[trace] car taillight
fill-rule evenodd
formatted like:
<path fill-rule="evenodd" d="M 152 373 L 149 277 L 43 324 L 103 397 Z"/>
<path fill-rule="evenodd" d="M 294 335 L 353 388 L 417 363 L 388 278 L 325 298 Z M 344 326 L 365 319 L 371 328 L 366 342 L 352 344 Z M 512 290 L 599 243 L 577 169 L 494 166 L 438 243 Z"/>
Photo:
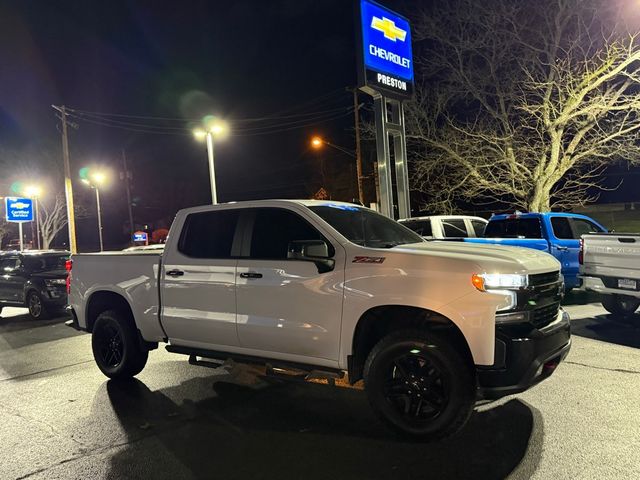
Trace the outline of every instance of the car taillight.
<path fill-rule="evenodd" d="M 580 265 L 583 265 L 584 261 L 584 241 L 585 240 L 581 239 L 579 241 L 579 249 L 578 260 Z"/>
<path fill-rule="evenodd" d="M 66 284 L 66 291 L 69 296 L 70 293 L 71 283 L 72 267 L 73 261 L 68 259 L 65 263 L 65 270 L 67 271 Z"/>

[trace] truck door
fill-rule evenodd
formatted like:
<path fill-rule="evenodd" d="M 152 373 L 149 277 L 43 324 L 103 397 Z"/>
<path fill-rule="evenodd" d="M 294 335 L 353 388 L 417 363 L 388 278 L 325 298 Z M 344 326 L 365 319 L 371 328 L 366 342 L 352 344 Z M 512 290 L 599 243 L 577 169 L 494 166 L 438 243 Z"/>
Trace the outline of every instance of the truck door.
<path fill-rule="evenodd" d="M 211 348 L 215 346 L 237 346 L 235 282 L 237 260 L 234 256 L 240 249 L 238 227 L 239 210 L 232 209 L 191 213 L 184 220 L 179 239 L 165 248 L 161 276 L 161 322 L 172 344 L 201 348 Z"/>
<path fill-rule="evenodd" d="M 251 211 L 244 237 L 242 257 L 237 264 L 237 317 L 238 333 L 241 346 L 254 350 L 253 355 L 258 355 L 262 352 L 277 352 L 283 358 L 293 361 L 299 359 L 304 363 L 313 363 L 312 358 L 334 361 L 338 360 L 342 310 L 344 274 L 344 249 L 336 242 L 332 242 L 300 214 L 286 208 L 256 208 Z M 332 271 L 321 273 L 314 262 L 287 259 L 290 242 L 302 240 L 321 240 L 326 241 L 336 265 Z"/>

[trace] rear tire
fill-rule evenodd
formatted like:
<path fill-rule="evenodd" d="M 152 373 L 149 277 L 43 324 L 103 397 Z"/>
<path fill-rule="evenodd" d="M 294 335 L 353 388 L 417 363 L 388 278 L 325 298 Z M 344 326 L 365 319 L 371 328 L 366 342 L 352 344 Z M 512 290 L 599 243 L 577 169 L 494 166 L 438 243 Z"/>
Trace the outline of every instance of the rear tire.
<path fill-rule="evenodd" d="M 454 435 L 466 424 L 474 407 L 476 395 L 476 383 L 472 368 L 465 356 L 441 336 L 427 331 L 413 330 L 405 330 L 392 333 L 385 337 L 371 350 L 364 367 L 365 389 L 372 409 L 385 424 L 400 434 L 424 441 L 438 440 Z"/>
<path fill-rule="evenodd" d="M 601 302 L 605 309 L 612 314 L 622 316 L 628 316 L 633 314 L 637 310 L 640 305 L 640 300 L 633 297 L 622 295 L 617 295 L 603 295 Z"/>
<path fill-rule="evenodd" d="M 142 348 L 132 319 L 127 315 L 115 310 L 108 310 L 99 314 L 92 329 L 92 348 L 95 361 L 102 372 L 108 377 L 114 379 L 128 379 L 140 373 L 146 364 L 148 357 L 148 350 Z"/>
<path fill-rule="evenodd" d="M 42 298 L 38 292 L 33 290 L 29 292 L 28 291 L 26 305 L 29 311 L 31 318 L 35 320 L 43 320 L 49 318 L 50 313 L 43 303 Z"/>

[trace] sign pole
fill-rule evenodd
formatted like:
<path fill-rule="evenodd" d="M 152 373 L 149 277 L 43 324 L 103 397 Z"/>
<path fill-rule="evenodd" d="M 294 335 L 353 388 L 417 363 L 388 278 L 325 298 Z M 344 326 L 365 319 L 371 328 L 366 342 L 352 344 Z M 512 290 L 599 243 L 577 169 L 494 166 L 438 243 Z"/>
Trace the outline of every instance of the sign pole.
<path fill-rule="evenodd" d="M 414 74 L 410 23 L 408 19 L 372 0 L 356 0 L 356 41 L 359 51 L 357 56 L 359 87 L 362 91 L 372 96 L 374 101 L 376 133 L 377 170 L 379 182 L 379 204 L 381 213 L 390 218 L 406 218 L 410 216 L 410 201 L 408 175 L 406 139 L 403 102 L 412 98 L 414 93 Z M 397 216 L 395 211 L 394 195 L 397 199 Z M 396 189 L 394 194 L 394 180 Z"/>
<path fill-rule="evenodd" d="M 23 224 L 21 221 L 19 224 L 18 222 L 19 236 L 20 241 L 19 243 L 20 247 L 20 251 L 21 253 L 24 249 L 23 232 Z"/>

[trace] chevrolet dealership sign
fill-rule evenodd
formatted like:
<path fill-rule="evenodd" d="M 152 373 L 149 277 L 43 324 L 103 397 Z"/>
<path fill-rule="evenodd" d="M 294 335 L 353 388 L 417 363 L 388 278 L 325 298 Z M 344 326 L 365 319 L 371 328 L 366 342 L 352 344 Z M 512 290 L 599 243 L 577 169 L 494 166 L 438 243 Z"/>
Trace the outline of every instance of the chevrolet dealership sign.
<path fill-rule="evenodd" d="M 33 221 L 33 201 L 29 198 L 5 197 L 6 219 L 9 222 L 28 222 Z"/>
<path fill-rule="evenodd" d="M 414 77 L 410 25 L 407 19 L 376 3 L 366 0 L 359 0 L 359 16 L 361 57 L 360 80 L 360 85 L 376 92 L 382 92 L 386 95 L 403 98 L 412 96 Z"/>

